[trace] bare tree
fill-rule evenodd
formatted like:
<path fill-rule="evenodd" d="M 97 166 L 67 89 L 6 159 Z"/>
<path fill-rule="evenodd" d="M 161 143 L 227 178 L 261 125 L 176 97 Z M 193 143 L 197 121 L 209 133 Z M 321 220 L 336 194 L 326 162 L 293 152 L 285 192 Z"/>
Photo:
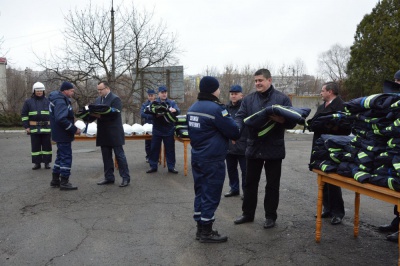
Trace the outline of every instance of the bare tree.
<path fill-rule="evenodd" d="M 86 10 L 79 10 L 69 11 L 65 17 L 66 27 L 64 32 L 65 43 L 60 52 L 51 54 L 49 59 L 39 59 L 39 65 L 56 75 L 56 79 L 63 80 L 67 79 L 74 83 L 77 88 L 75 96 L 80 106 L 87 104 L 88 99 L 96 97 L 96 91 L 93 86 L 93 81 L 105 80 L 116 85 L 112 89 L 117 92 L 122 100 L 124 107 L 129 108 L 133 101 L 134 91 L 142 90 L 140 102 L 144 101 L 144 86 L 137 87 L 138 82 L 148 68 L 175 64 L 177 61 L 175 56 L 179 51 L 176 44 L 176 38 L 174 34 L 168 32 L 164 22 L 153 23 L 153 13 L 144 12 L 138 12 L 135 8 L 122 10 L 117 8 L 114 30 L 115 34 L 115 48 L 112 52 L 111 23 L 109 11 L 89 5 Z M 115 53 L 115 84 L 113 79 L 112 66 L 112 53 Z M 142 80 L 139 84 L 145 84 Z"/>
<path fill-rule="evenodd" d="M 339 82 L 341 85 L 346 78 L 347 64 L 350 58 L 350 47 L 344 47 L 338 44 L 335 44 L 327 51 L 320 54 L 318 60 L 319 67 L 321 76 L 327 80 Z"/>

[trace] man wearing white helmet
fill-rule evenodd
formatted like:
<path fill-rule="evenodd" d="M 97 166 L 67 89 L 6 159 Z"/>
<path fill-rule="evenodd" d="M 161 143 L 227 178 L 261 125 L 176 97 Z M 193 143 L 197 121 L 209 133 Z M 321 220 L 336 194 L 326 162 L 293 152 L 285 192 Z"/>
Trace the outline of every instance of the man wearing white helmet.
<path fill-rule="evenodd" d="M 50 163 L 52 160 L 51 131 L 50 126 L 49 105 L 49 101 L 45 96 L 45 86 L 40 82 L 36 82 L 32 88 L 32 96 L 25 101 L 21 113 L 22 122 L 26 132 L 31 138 L 31 153 L 33 166 L 32 170 L 36 170 L 41 168 L 41 163 L 44 163 L 45 169 L 50 169 Z"/>

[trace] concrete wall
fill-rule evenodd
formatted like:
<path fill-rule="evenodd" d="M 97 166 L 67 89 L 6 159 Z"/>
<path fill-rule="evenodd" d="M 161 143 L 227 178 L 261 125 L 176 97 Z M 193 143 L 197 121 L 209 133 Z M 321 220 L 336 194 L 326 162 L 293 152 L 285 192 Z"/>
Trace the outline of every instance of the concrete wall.
<path fill-rule="evenodd" d="M 311 108 L 311 110 L 310 114 L 307 119 L 309 119 L 313 117 L 319 105 L 322 104 L 323 101 L 322 101 L 320 96 L 290 96 L 290 97 L 292 101 L 292 105 L 295 107 L 302 107 Z"/>
<path fill-rule="evenodd" d="M 2 57 L 0 59 L 0 102 L 5 106 L 3 107 L 7 108 L 7 88 L 6 69 L 7 62 L 6 58 Z"/>

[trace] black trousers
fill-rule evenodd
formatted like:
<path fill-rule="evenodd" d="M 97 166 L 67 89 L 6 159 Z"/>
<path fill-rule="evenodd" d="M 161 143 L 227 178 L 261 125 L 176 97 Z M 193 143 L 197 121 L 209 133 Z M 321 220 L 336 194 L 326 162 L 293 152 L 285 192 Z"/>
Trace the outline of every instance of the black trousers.
<path fill-rule="evenodd" d="M 252 159 L 247 159 L 247 169 L 246 180 L 244 188 L 244 196 L 242 208 L 243 215 L 254 218 L 257 205 L 258 187 L 263 167 L 264 167 L 266 179 L 265 193 L 264 202 L 265 218 L 276 220 L 277 218 L 277 210 L 279 202 L 279 194 L 282 159 L 274 160 Z"/>
<path fill-rule="evenodd" d="M 340 187 L 330 184 L 324 184 L 323 193 L 323 212 L 329 212 L 332 216 L 336 216 L 342 218 L 344 217 L 345 213 L 344 206 L 344 202 L 342 196 L 342 192 Z"/>
<path fill-rule="evenodd" d="M 36 164 L 45 163 L 51 163 L 52 159 L 52 149 L 51 138 L 51 134 L 32 134 L 30 135 L 31 139 L 31 147 L 32 163 Z"/>

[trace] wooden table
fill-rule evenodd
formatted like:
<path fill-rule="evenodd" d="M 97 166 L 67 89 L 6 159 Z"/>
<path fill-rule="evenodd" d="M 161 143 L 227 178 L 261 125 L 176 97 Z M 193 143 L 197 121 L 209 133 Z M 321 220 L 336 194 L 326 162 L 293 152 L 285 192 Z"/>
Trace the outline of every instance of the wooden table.
<path fill-rule="evenodd" d="M 188 170 L 188 162 L 187 149 L 189 142 L 190 144 L 190 139 L 188 138 L 180 138 L 175 136 L 175 140 L 180 142 L 183 143 L 184 147 L 184 175 L 187 176 Z M 146 135 L 139 135 L 125 136 L 125 140 L 150 140 L 152 139 L 152 135 L 144 134 Z M 96 137 L 88 137 L 85 135 L 75 135 L 75 140 L 78 141 L 92 141 L 96 140 Z M 164 152 L 159 152 L 164 155 L 163 159 L 164 165 L 165 168 L 166 164 L 165 150 L 164 148 Z"/>
<path fill-rule="evenodd" d="M 359 216 L 360 198 L 360 194 L 366 195 L 371 197 L 377 199 L 391 203 L 395 205 L 399 208 L 400 202 L 400 193 L 387 188 L 382 187 L 370 184 L 367 183 L 363 184 L 351 178 L 332 173 L 326 173 L 319 170 L 314 169 L 313 172 L 317 173 L 318 191 L 317 207 L 316 230 L 316 242 L 319 243 L 321 238 L 321 216 L 322 212 L 323 190 L 324 184 L 327 183 L 331 184 L 347 189 L 351 190 L 355 192 L 355 198 L 354 205 L 355 203 L 354 218 L 354 237 L 357 237 L 359 232 Z M 400 265 L 400 238 L 399 240 L 398 246 L 399 250 L 398 265 Z"/>

